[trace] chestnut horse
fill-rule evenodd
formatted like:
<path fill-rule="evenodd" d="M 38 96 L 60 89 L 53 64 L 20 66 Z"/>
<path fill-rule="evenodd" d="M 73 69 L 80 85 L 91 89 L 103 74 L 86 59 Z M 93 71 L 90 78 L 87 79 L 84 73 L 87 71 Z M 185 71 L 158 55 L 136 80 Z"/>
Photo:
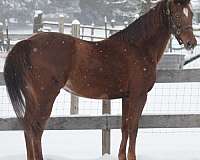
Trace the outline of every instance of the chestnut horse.
<path fill-rule="evenodd" d="M 100 99 L 111 99 L 122 98 L 122 138 L 118 156 L 119 160 L 136 160 L 135 149 L 136 138 L 138 129 L 138 123 L 147 98 L 147 94 L 152 88 L 156 80 L 156 67 L 165 49 L 171 34 L 174 34 L 180 44 L 183 44 L 187 50 L 194 48 L 197 42 L 193 33 L 192 22 L 192 15 L 190 0 L 162 0 L 146 14 L 121 31 L 102 41 L 96 42 L 90 42 L 79 39 L 60 33 L 40 33 L 33 36 L 16 44 L 8 55 L 6 61 L 4 69 L 4 75 L 8 93 L 17 116 L 23 126 L 25 136 L 28 160 L 43 160 L 41 142 L 41 138 L 48 119 L 51 113 L 53 104 L 61 88 L 76 95 L 89 98 Z M 129 142 L 128 154 L 126 156 L 126 148 L 128 138 Z"/>

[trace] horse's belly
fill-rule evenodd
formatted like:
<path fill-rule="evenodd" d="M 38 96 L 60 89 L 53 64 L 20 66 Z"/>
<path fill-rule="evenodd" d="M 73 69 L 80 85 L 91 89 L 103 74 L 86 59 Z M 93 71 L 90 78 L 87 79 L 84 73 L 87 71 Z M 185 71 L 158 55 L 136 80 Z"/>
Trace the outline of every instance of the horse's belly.
<path fill-rule="evenodd" d="M 111 87 L 104 85 L 98 86 L 100 85 L 93 85 L 82 82 L 78 83 L 75 83 L 70 80 L 68 80 L 63 88 L 64 89 L 69 92 L 75 95 L 87 98 L 100 99 L 114 99 L 123 97 L 126 93 L 126 90 L 121 88 L 120 90 L 118 87 Z"/>

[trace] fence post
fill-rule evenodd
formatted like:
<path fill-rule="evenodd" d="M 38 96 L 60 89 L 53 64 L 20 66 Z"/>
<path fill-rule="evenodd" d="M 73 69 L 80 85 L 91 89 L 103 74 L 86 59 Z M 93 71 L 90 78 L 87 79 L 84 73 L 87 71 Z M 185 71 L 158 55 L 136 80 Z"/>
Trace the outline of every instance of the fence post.
<path fill-rule="evenodd" d="M 115 20 L 113 18 L 111 21 L 111 26 L 113 30 L 115 27 Z M 113 35 L 115 32 L 116 31 L 110 30 L 110 35 Z"/>
<path fill-rule="evenodd" d="M 107 20 L 107 16 L 104 17 L 105 27 L 105 38 L 107 38 L 107 25 L 108 21 Z"/>
<path fill-rule="evenodd" d="M 4 41 L 3 28 L 3 24 L 4 23 L 0 22 L 0 51 L 4 49 Z"/>
<path fill-rule="evenodd" d="M 124 24 L 125 28 L 128 27 L 128 21 L 124 21 Z"/>
<path fill-rule="evenodd" d="M 94 41 L 94 23 L 92 23 L 91 26 L 92 26 L 91 31 L 91 41 Z"/>
<path fill-rule="evenodd" d="M 64 33 L 64 15 L 60 14 L 62 15 L 59 15 L 59 31 L 60 33 Z"/>
<path fill-rule="evenodd" d="M 36 12 L 35 10 L 34 20 L 33 29 L 33 33 L 38 33 L 40 30 L 41 32 L 41 30 L 43 27 L 42 18 L 43 12 L 41 10 L 37 10 Z"/>
<path fill-rule="evenodd" d="M 5 19 L 6 33 L 6 51 L 9 51 L 10 47 L 10 40 L 9 36 L 8 23 L 8 19 Z"/>
<path fill-rule="evenodd" d="M 170 52 L 172 52 L 172 38 L 173 40 L 172 36 L 170 36 L 169 45 Z"/>
<path fill-rule="evenodd" d="M 70 114 L 78 114 L 79 108 L 79 101 L 77 96 L 72 94 L 71 95 L 71 103 Z M 78 20 L 74 20 L 72 23 L 72 31 L 71 29 L 72 36 L 79 38 L 80 38 L 80 22 Z"/>
<path fill-rule="evenodd" d="M 71 30 L 72 36 L 79 38 L 80 38 L 80 22 L 78 20 L 74 20 L 72 23 L 72 32 Z"/>
<path fill-rule="evenodd" d="M 108 128 L 102 130 L 102 155 L 106 154 L 106 153 L 110 154 L 110 129 L 106 129 Z M 111 101 L 109 100 L 103 100 L 102 105 L 102 114 L 110 114 L 111 112 Z"/>
<path fill-rule="evenodd" d="M 81 39 L 84 39 L 84 27 L 82 27 L 82 31 L 81 34 L 82 32 Z"/>
<path fill-rule="evenodd" d="M 135 14 L 134 19 L 134 21 L 138 19 L 140 16 L 139 14 Z"/>

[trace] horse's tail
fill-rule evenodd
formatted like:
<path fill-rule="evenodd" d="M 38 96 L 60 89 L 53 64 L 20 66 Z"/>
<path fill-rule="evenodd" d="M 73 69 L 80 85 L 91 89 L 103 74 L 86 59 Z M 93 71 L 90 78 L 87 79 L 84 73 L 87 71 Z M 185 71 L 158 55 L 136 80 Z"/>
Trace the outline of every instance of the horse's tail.
<path fill-rule="evenodd" d="M 31 51 L 30 41 L 28 40 L 24 40 L 22 41 L 17 43 L 9 53 L 6 59 L 4 67 L 4 77 L 8 93 L 15 112 L 17 116 L 20 120 L 20 122 L 23 122 L 23 118 L 25 113 L 25 97 L 24 99 L 26 84 L 26 70 L 31 66 L 30 62 L 30 58 L 29 58 Z"/>

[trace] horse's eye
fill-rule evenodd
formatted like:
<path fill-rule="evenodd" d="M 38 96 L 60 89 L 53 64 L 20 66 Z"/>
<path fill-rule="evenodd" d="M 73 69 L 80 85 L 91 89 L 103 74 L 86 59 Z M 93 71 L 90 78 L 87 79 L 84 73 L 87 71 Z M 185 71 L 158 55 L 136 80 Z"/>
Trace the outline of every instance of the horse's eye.
<path fill-rule="evenodd" d="M 192 19 L 194 16 L 193 12 L 192 11 L 191 13 Z"/>

